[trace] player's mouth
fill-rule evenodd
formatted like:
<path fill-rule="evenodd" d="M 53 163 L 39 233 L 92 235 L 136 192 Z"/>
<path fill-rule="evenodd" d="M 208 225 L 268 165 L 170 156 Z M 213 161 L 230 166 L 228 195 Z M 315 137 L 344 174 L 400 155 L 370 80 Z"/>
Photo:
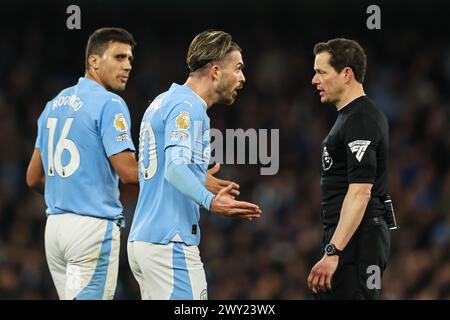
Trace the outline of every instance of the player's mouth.
<path fill-rule="evenodd" d="M 125 83 L 128 81 L 128 76 L 124 75 L 120 75 L 119 77 L 119 81 L 120 80 Z"/>
<path fill-rule="evenodd" d="M 233 97 L 236 97 L 237 95 L 237 91 L 242 89 L 243 87 L 243 85 L 238 85 L 240 86 L 236 87 L 235 91 L 234 89 L 232 96 L 233 94 Z"/>

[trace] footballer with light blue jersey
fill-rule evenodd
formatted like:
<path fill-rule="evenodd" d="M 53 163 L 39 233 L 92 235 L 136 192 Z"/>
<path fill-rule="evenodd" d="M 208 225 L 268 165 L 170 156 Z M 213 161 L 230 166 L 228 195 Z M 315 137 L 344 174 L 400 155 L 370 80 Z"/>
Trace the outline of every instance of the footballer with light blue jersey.
<path fill-rule="evenodd" d="M 138 183 L 137 166 L 130 130 L 130 117 L 127 105 L 115 92 L 124 90 L 131 70 L 132 50 L 135 44 L 132 34 L 121 28 L 105 28 L 95 31 L 89 38 L 86 51 L 86 76 L 79 79 L 77 84 L 62 91 L 53 99 L 48 102 L 38 120 L 38 133 L 34 152 L 27 171 L 27 182 L 29 186 L 45 194 L 47 221 L 45 233 L 45 248 L 48 265 L 60 299 L 112 299 L 115 293 L 118 271 L 120 236 L 120 229 L 123 225 L 123 210 L 119 198 L 119 177 L 123 183 Z"/>
<path fill-rule="evenodd" d="M 216 103 L 232 104 L 245 81 L 241 50 L 228 33 L 221 31 L 205 31 L 196 36 L 189 47 L 187 61 L 191 72 L 188 79 L 184 85 L 174 84 L 151 103 L 143 117 L 140 130 L 138 170 L 140 185 L 139 197 L 129 237 L 128 250 L 129 262 L 134 275 L 140 286 L 142 299 L 207 299 L 207 286 L 205 274 L 198 248 L 200 240 L 199 220 L 201 207 L 224 216 L 251 219 L 259 217 L 261 212 L 256 204 L 235 200 L 233 192 L 234 185 L 230 184 L 215 195 L 207 190 L 205 183 L 210 151 L 209 120 L 206 110 Z"/>
<path fill-rule="evenodd" d="M 109 161 L 109 157 L 125 150 L 135 150 L 130 133 L 130 116 L 126 103 L 117 95 L 108 91 L 96 81 L 82 77 L 75 86 L 65 89 L 47 104 L 38 121 L 38 135 L 35 148 L 40 149 L 44 170 L 46 174 L 45 193 L 45 200 L 48 207 L 46 211 L 48 215 L 64 214 L 68 212 L 110 220 L 117 221 L 123 219 L 122 206 L 119 200 L 118 176 Z"/>
<path fill-rule="evenodd" d="M 173 83 L 168 91 L 158 96 L 148 108 L 144 115 L 141 125 L 139 147 L 139 160 L 138 164 L 140 179 L 140 192 L 132 226 L 129 237 L 129 241 L 140 241 L 167 244 L 173 240 L 181 241 L 189 245 L 198 245 L 200 240 L 200 231 L 198 226 L 199 216 L 199 206 L 210 209 L 210 203 L 214 195 L 205 188 L 206 173 L 209 162 L 209 118 L 206 112 L 207 108 L 205 101 L 194 92 L 190 87 Z M 185 178 L 190 185 L 189 190 L 193 196 L 188 197 L 177 189 L 166 177 L 169 167 L 178 164 L 186 164 L 189 170 L 183 173 L 191 176 Z M 198 197 L 197 201 L 192 200 Z"/>

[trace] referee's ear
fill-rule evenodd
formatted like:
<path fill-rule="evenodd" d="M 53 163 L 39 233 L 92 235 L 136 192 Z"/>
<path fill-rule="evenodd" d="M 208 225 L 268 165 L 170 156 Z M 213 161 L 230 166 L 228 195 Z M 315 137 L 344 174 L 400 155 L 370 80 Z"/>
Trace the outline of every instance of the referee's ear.
<path fill-rule="evenodd" d="M 342 72 L 344 76 L 345 82 L 347 83 L 351 82 L 354 78 L 354 74 L 352 69 L 349 67 L 345 67 L 342 71 Z"/>

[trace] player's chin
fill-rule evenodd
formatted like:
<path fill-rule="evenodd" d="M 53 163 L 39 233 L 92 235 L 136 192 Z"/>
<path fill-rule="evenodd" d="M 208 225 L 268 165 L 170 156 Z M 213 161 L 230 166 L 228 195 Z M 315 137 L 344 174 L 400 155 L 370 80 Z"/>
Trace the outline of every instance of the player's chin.
<path fill-rule="evenodd" d="M 231 105 L 235 102 L 237 95 L 237 91 L 233 91 L 229 97 L 228 98 L 226 103 L 227 105 Z"/>
<path fill-rule="evenodd" d="M 235 102 L 235 98 L 231 96 L 227 97 L 224 97 L 218 102 L 225 105 L 231 105 Z"/>
<path fill-rule="evenodd" d="M 225 104 L 227 105 L 231 105 L 234 104 L 235 100 L 236 99 L 232 99 L 228 100 Z"/>
<path fill-rule="evenodd" d="M 126 88 L 126 82 L 119 81 L 121 82 L 117 83 L 113 89 L 116 91 L 121 92 L 125 90 Z"/>

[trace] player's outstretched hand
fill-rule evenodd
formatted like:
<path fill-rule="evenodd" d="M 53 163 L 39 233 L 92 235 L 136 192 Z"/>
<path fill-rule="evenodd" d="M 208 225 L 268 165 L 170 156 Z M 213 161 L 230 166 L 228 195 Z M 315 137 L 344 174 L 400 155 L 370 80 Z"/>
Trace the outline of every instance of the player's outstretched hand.
<path fill-rule="evenodd" d="M 216 165 L 210 169 L 208 170 L 206 178 L 206 189 L 216 195 L 217 194 L 224 188 L 228 187 L 229 185 L 233 185 L 233 187 L 231 191 L 230 190 L 231 195 L 235 196 L 239 196 L 239 186 L 238 184 L 228 180 L 225 180 L 219 179 L 213 176 L 215 174 L 220 170 L 220 164 L 216 162 Z"/>
<path fill-rule="evenodd" d="M 242 201 L 238 201 L 234 200 L 234 196 L 230 193 L 235 187 L 232 183 L 218 192 L 218 193 L 214 198 L 211 203 L 211 211 L 224 216 L 229 217 L 234 217 L 243 218 L 251 220 L 254 218 L 259 218 L 261 213 L 261 209 L 256 205 L 248 202 Z"/>

